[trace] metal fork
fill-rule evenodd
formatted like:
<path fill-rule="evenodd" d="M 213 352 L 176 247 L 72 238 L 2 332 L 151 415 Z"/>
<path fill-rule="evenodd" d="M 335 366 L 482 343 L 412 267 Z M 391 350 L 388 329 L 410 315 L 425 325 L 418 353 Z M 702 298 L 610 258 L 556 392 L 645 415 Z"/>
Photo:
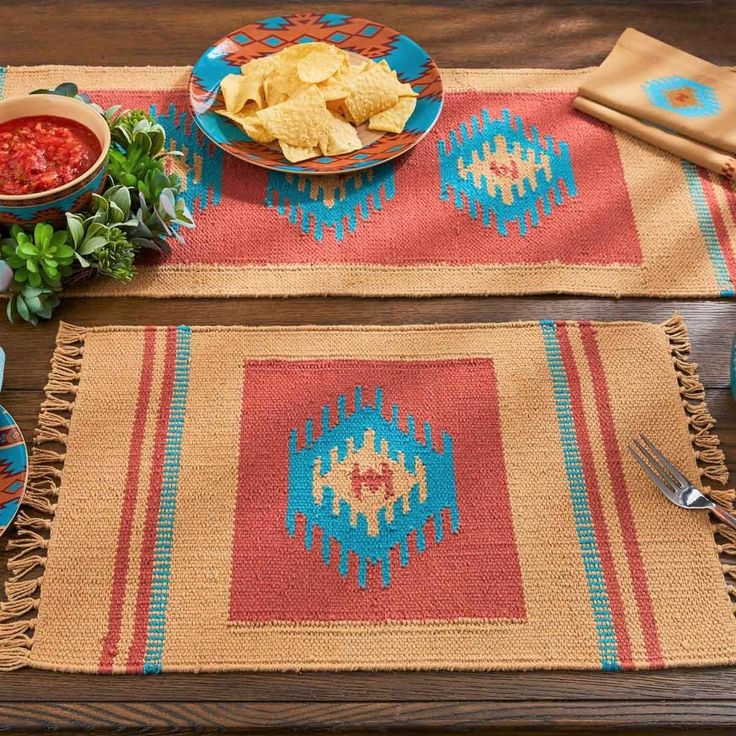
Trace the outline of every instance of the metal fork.
<path fill-rule="evenodd" d="M 736 517 L 720 508 L 692 484 L 668 458 L 664 455 L 650 439 L 643 433 L 633 440 L 633 445 L 628 447 L 629 452 L 647 475 L 661 491 L 668 500 L 682 508 L 699 510 L 706 509 L 712 512 L 721 522 L 736 530 Z"/>

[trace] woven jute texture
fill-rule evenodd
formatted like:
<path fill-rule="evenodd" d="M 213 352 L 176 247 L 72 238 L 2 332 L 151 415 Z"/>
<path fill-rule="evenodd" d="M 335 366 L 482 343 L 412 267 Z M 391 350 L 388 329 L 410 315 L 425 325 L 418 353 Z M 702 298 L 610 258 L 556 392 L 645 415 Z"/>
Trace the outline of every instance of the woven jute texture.
<path fill-rule="evenodd" d="M 223 153 L 203 138 L 190 117 L 186 88 L 190 69 L 183 67 L 130 68 L 41 66 L 0 68 L 0 95 L 12 96 L 73 79 L 101 106 L 119 104 L 150 109 L 165 128 L 172 145 L 185 155 L 171 164 L 183 177 L 197 226 L 163 263 L 141 267 L 136 280 L 124 286 L 103 279 L 83 289 L 86 295 L 194 296 L 343 294 L 366 295 L 519 294 L 560 292 L 576 294 L 709 297 L 733 296 L 736 277 L 736 185 L 572 109 L 575 92 L 592 70 L 444 70 L 445 105 L 435 129 L 411 153 L 383 166 L 345 177 L 295 177 L 261 170 Z"/>
<path fill-rule="evenodd" d="M 10 576 L 0 611 L 0 665 L 102 673 L 217 670 L 639 668 L 736 663 L 736 634 L 726 560 L 736 551 L 735 533 L 712 526 L 707 513 L 682 511 L 663 498 L 625 451 L 626 443 L 642 429 L 722 506 L 731 508 L 734 492 L 719 488 L 727 474 L 680 318 L 662 324 L 553 322 L 450 326 L 254 328 L 61 326 L 32 457 L 31 484 L 11 542 Z"/>

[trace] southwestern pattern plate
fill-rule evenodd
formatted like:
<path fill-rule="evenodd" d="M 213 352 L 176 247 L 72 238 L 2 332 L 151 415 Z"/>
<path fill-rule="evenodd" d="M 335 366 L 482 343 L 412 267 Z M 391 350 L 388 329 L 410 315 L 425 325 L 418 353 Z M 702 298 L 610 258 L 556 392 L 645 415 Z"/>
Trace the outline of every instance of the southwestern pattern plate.
<path fill-rule="evenodd" d="M 395 158 L 415 146 L 434 126 L 443 105 L 443 87 L 439 71 L 427 52 L 406 36 L 381 24 L 342 14 L 302 13 L 284 17 L 273 17 L 240 28 L 228 34 L 206 50 L 194 66 L 189 84 L 189 102 L 195 121 L 207 137 L 224 150 L 241 159 L 265 168 L 292 173 L 313 174 L 337 174 L 366 169 Z M 290 45 L 316 41 L 328 42 L 356 55 L 375 60 L 385 59 L 403 82 L 409 82 L 418 94 L 417 105 L 403 132 L 396 134 L 386 133 L 354 152 L 337 156 L 324 156 L 293 164 L 288 162 L 277 147 L 253 142 L 239 127 L 214 112 L 224 106 L 219 90 L 220 81 L 228 74 L 237 73 L 240 66 L 254 59 L 275 53 Z"/>

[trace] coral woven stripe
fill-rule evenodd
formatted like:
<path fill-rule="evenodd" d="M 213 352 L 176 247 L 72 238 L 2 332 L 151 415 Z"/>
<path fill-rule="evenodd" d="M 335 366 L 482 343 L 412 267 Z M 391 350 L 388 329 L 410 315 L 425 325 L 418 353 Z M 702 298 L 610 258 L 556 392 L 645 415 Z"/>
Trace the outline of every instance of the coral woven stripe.
<path fill-rule="evenodd" d="M 98 104 L 146 108 L 161 123 L 171 144 L 185 155 L 168 163 L 184 182 L 184 197 L 198 225 L 182 233 L 185 241 L 159 262 L 142 263 L 134 282 L 122 285 L 105 278 L 77 288 L 79 294 L 201 297 L 329 294 L 398 295 L 572 293 L 607 296 L 702 297 L 734 296 L 736 238 L 729 230 L 733 207 L 732 185 L 726 178 L 708 178 L 696 167 L 572 109 L 572 101 L 590 70 L 443 69 L 446 97 L 437 125 L 406 157 L 348 176 L 301 177 L 262 170 L 221 151 L 202 136 L 188 111 L 188 67 L 129 68 L 40 66 L 0 68 L 1 94 L 10 97 L 72 79 Z"/>
<path fill-rule="evenodd" d="M 109 672 L 117 654 L 122 620 L 122 611 L 125 594 L 125 587 L 129 561 L 133 519 L 138 493 L 142 447 L 141 440 L 145 430 L 146 417 L 150 399 L 155 351 L 156 331 L 151 327 L 145 331 L 142 363 L 135 417 L 130 438 L 129 461 L 126 475 L 125 496 L 121 512 L 107 631 L 100 659 L 100 672 Z"/>
<path fill-rule="evenodd" d="M 503 670 L 566 668 L 609 670 L 735 664 L 736 622 L 720 554 L 733 555 L 735 543 L 703 513 L 686 513 L 665 499 L 622 448 L 643 429 L 690 478 L 708 480 L 713 501 L 730 509 L 735 493 L 718 487 L 728 476 L 680 318 L 661 324 L 546 321 L 489 325 L 284 327 L 60 327 L 31 465 L 27 503 L 10 544 L 10 576 L 0 608 L 0 668 L 32 667 L 95 673 L 246 670 L 458 669 Z"/>
<path fill-rule="evenodd" d="M 628 492 L 627 482 L 624 473 L 621 452 L 615 426 L 605 372 L 598 347 L 596 326 L 589 322 L 580 322 L 580 334 L 593 381 L 599 424 L 605 448 L 607 468 L 613 484 L 620 491 L 613 494 L 623 535 L 631 577 L 649 662 L 652 667 L 656 668 L 664 666 L 651 597 L 647 581 Z"/>
<path fill-rule="evenodd" d="M 152 462 L 153 471 L 150 477 L 141 556 L 133 639 L 128 658 L 128 671 L 133 672 L 138 671 L 143 665 L 147 649 L 149 625 L 149 618 L 152 602 L 155 556 L 157 549 L 157 531 L 166 466 L 166 456 L 165 451 L 174 390 L 176 345 L 176 328 L 170 327 L 165 330 L 165 349 L 163 378 L 160 393 Z"/>
<path fill-rule="evenodd" d="M 723 181 L 714 174 L 700 169 L 699 174 L 705 196 L 711 215 L 715 232 L 726 267 L 731 284 L 736 283 L 736 258 L 733 251 L 731 239 L 725 224 L 726 209 L 722 210 L 715 193 L 716 186 L 726 190 L 730 189 L 730 182 Z"/>

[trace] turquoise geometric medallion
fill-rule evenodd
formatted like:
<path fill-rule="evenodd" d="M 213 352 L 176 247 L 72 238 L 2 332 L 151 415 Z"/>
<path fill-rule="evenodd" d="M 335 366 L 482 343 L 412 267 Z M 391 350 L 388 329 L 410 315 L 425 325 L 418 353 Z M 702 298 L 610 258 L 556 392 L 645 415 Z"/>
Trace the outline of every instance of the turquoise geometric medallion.
<path fill-rule="evenodd" d="M 480 119 L 475 115 L 450 132 L 446 139 L 438 141 L 438 150 L 441 184 L 440 199 L 452 201 L 458 210 L 467 212 L 472 219 L 480 219 L 484 227 L 494 226 L 500 235 L 507 236 L 510 223 L 516 223 L 520 235 L 526 235 L 530 226 L 537 227 L 540 223 L 540 209 L 545 216 L 551 215 L 554 207 L 562 205 L 565 199 L 576 195 L 576 185 L 567 142 L 554 140 L 549 134 L 543 140 L 533 125 L 527 133 L 522 117 L 516 116 L 512 119 L 509 109 L 502 109 L 500 117 L 492 118 L 488 109 L 482 109 Z"/>
<path fill-rule="evenodd" d="M 393 405 L 391 419 L 386 419 L 382 412 L 383 391 L 376 387 L 374 406 L 363 406 L 363 388 L 355 388 L 355 410 L 348 415 L 345 395 L 337 398 L 337 422 L 330 427 L 330 405 L 323 406 L 322 434 L 315 439 L 311 419 L 304 424 L 304 447 L 298 448 L 298 430 L 293 428 L 289 441 L 289 476 L 286 527 L 289 536 L 295 537 L 297 516 L 305 518 L 304 545 L 308 551 L 314 546 L 314 530 L 320 530 L 322 562 L 327 566 L 336 565 L 340 576 L 348 577 L 350 554 L 357 558 L 357 579 L 359 587 L 367 588 L 368 564 L 380 564 L 382 588 L 388 587 L 392 581 L 391 552 L 397 549 L 400 566 L 408 566 L 410 559 L 409 539 L 413 536 L 418 553 L 426 551 L 425 525 L 432 519 L 435 542 L 441 543 L 447 531 L 442 512 L 449 514 L 449 532 L 457 533 L 460 523 L 456 495 L 452 437 L 447 433 L 442 433 L 442 450 L 433 447 L 430 423 L 424 423 L 424 441 L 416 439 L 414 417 L 406 416 L 406 431 L 400 425 L 398 405 Z"/>
<path fill-rule="evenodd" d="M 652 104 L 657 107 L 684 117 L 708 117 L 718 114 L 721 110 L 721 106 L 713 88 L 705 84 L 677 75 L 673 75 L 645 82 L 642 86 Z"/>
<path fill-rule="evenodd" d="M 316 241 L 321 242 L 330 230 L 339 243 L 347 234 L 354 233 L 360 222 L 368 220 L 373 212 L 380 211 L 386 202 L 395 197 L 394 168 L 392 161 L 377 167 L 345 175 L 305 176 L 269 172 L 265 203 L 268 208 L 276 210 L 280 216 L 287 217 L 292 224 L 298 226 L 303 233 L 312 235 Z"/>

